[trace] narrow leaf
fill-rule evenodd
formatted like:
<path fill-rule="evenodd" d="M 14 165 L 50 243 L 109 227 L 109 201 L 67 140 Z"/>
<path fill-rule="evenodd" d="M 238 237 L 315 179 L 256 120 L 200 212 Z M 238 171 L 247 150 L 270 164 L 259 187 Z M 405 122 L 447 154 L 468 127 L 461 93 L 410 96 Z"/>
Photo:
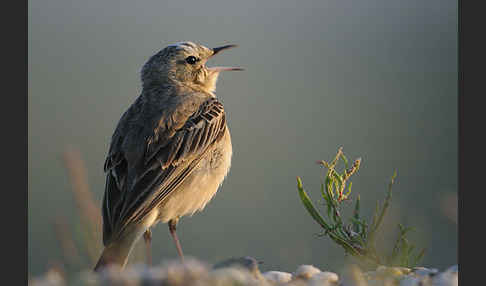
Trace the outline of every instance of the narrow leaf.
<path fill-rule="evenodd" d="M 360 210 L 360 195 L 357 196 L 357 197 L 355 206 L 353 216 L 354 220 L 353 225 L 353 230 L 358 233 L 360 232 L 360 224 L 359 222 L 360 218 L 359 214 Z"/>
<path fill-rule="evenodd" d="M 329 225 L 328 225 L 315 208 L 307 194 L 304 190 L 302 184 L 300 177 L 297 177 L 299 195 L 305 207 L 313 219 L 325 229 L 328 230 L 330 229 Z"/>

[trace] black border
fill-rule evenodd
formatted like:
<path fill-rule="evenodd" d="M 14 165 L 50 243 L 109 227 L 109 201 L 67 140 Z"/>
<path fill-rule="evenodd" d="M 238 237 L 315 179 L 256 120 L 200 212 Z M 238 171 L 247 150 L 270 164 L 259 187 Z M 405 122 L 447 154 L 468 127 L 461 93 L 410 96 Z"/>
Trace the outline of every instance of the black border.
<path fill-rule="evenodd" d="M 458 0 L 458 104 L 459 116 L 458 120 L 459 126 L 459 159 L 458 224 L 458 262 L 460 266 L 459 275 L 459 285 L 478 285 L 485 284 L 481 269 L 484 264 L 483 259 L 474 260 L 475 254 L 482 253 L 484 245 L 484 236 L 481 231 L 484 227 L 483 219 L 484 201 L 479 197 L 483 191 L 482 175 L 484 177 L 484 153 L 486 145 L 482 135 L 485 130 L 484 106 L 481 102 L 486 93 L 484 87 L 485 83 L 484 70 L 486 62 L 484 56 L 486 49 L 484 38 L 485 17 L 480 2 Z"/>
<path fill-rule="evenodd" d="M 2 284 L 9 285 L 28 285 L 27 257 L 28 244 L 27 239 L 27 218 L 28 214 L 27 197 L 28 182 L 27 171 L 27 156 L 28 152 L 27 135 L 28 128 L 27 119 L 28 67 L 27 69 L 28 54 L 27 43 L 28 32 L 27 22 L 28 14 L 27 1 L 14 1 L 3 4 L 1 22 L 2 32 L 2 81 L 2 100 L 1 125 L 2 159 L 2 181 L 0 205 L 0 213 L 2 228 L 1 238 L 3 270 Z"/>

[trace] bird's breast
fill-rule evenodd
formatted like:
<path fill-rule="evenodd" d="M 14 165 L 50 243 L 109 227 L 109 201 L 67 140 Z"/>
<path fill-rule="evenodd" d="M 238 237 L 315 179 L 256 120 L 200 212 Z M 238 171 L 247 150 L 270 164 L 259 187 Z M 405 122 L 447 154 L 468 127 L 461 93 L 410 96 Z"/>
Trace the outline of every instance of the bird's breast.
<path fill-rule="evenodd" d="M 229 171 L 231 164 L 232 151 L 231 136 L 227 127 L 225 133 L 221 140 L 200 162 L 193 172 L 186 179 L 166 200 L 159 209 L 159 218 L 161 222 L 166 222 L 172 219 L 192 214 L 203 209 L 216 193 Z"/>

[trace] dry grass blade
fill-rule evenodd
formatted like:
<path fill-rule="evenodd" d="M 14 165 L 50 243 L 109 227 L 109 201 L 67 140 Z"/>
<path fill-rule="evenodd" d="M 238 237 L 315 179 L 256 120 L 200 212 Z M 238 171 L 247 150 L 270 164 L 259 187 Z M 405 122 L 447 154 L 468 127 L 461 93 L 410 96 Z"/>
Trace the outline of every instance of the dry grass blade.
<path fill-rule="evenodd" d="M 101 241 L 101 224 L 102 220 L 99 208 L 99 204 L 93 198 L 89 188 L 87 177 L 87 173 L 84 162 L 81 157 L 79 150 L 73 148 L 69 148 L 63 153 L 64 164 L 68 171 L 75 202 L 79 211 L 84 231 L 87 233 L 88 241 L 86 241 L 87 252 L 94 263 L 101 250 L 101 245 L 97 242 Z"/>
<path fill-rule="evenodd" d="M 54 223 L 54 230 L 60 244 L 64 258 L 64 260 L 68 265 L 76 267 L 80 265 L 80 261 L 81 263 L 79 252 L 71 233 L 68 225 L 65 219 L 61 217 L 57 217 Z"/>

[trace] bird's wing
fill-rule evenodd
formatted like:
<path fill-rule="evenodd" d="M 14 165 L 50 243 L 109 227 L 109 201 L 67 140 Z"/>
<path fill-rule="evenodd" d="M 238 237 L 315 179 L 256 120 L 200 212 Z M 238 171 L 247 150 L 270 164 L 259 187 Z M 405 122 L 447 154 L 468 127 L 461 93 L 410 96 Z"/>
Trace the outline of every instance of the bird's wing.
<path fill-rule="evenodd" d="M 187 178 L 212 146 L 220 141 L 225 132 L 226 122 L 223 106 L 217 99 L 211 98 L 201 104 L 197 110 L 191 114 L 183 115 L 183 113 L 167 117 L 171 122 L 161 122 L 149 139 L 144 157 L 138 166 L 142 166 L 142 170 L 133 181 L 133 186 L 129 186 L 126 181 L 127 167 L 126 159 L 120 159 L 115 156 L 109 159 L 110 163 L 106 166 L 107 178 L 103 209 L 104 223 L 104 242 L 113 236 L 122 233 L 127 226 L 140 221 L 152 210 L 156 207 Z"/>

